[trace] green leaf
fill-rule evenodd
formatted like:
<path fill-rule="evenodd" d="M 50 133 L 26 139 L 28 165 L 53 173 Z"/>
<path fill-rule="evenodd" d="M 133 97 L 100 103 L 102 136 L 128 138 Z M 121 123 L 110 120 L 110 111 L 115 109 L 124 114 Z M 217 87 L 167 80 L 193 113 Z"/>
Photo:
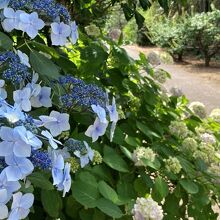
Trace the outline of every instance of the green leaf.
<path fill-rule="evenodd" d="M 135 147 L 136 148 L 140 146 L 141 144 L 140 140 L 138 138 L 130 136 L 128 136 L 125 138 L 125 142 L 131 146 Z"/>
<path fill-rule="evenodd" d="M 52 184 L 45 175 L 41 172 L 36 172 L 32 173 L 29 177 L 28 175 L 28 181 L 29 179 L 31 183 L 36 187 L 46 190 L 53 190 L 54 188 Z"/>
<path fill-rule="evenodd" d="M 145 158 L 143 158 L 141 159 L 145 166 L 151 167 L 152 168 L 156 170 L 159 170 L 161 165 L 158 159 L 156 157 L 155 160 L 153 162 Z"/>
<path fill-rule="evenodd" d="M 42 190 L 41 193 L 41 198 L 42 204 L 45 210 L 51 217 L 56 218 L 59 216 L 59 211 L 61 210 L 62 206 L 62 201 L 59 195 L 58 191 L 54 191 Z"/>
<path fill-rule="evenodd" d="M 158 176 L 155 180 L 155 183 L 153 189 L 152 195 L 153 197 L 156 201 L 160 201 L 166 197 L 169 193 L 168 185 L 167 184 L 164 179 L 159 176 L 159 178 Z"/>
<path fill-rule="evenodd" d="M 113 218 L 120 218 L 124 215 L 123 214 L 119 207 L 113 203 L 111 201 L 104 198 L 102 198 L 97 201 L 97 207 L 104 213 L 112 217 Z"/>
<path fill-rule="evenodd" d="M 121 151 L 125 154 L 126 157 L 133 161 L 132 156 L 132 154 L 126 147 L 120 146 Z"/>
<path fill-rule="evenodd" d="M 190 194 L 194 194 L 198 193 L 199 189 L 199 188 L 196 183 L 190 180 L 184 179 L 183 179 L 179 181 L 182 187 Z"/>
<path fill-rule="evenodd" d="M 138 26 L 138 29 L 141 29 L 143 26 L 145 19 L 138 11 L 135 11 L 135 16 L 136 22 Z"/>
<path fill-rule="evenodd" d="M 113 169 L 114 169 L 121 172 L 129 172 L 129 169 L 127 164 L 126 163 L 118 153 L 113 149 L 107 146 L 105 146 L 104 149 L 104 156 L 103 161 L 109 166 Z"/>
<path fill-rule="evenodd" d="M 57 78 L 60 76 L 59 71 L 59 67 L 53 63 L 50 59 L 36 51 L 31 51 L 30 56 L 30 62 L 34 70 L 38 73 L 44 76 L 48 76 L 47 77 L 56 79 Z"/>
<path fill-rule="evenodd" d="M 13 49 L 13 41 L 5 34 L 1 32 L 0 33 L 0 47 L 6 50 L 10 50 Z"/>
<path fill-rule="evenodd" d="M 72 184 L 72 194 L 76 201 L 85 206 L 85 207 L 92 208 L 96 207 L 96 202 L 99 197 L 99 193 L 97 187 L 95 187 L 92 185 L 88 183 L 86 183 L 82 181 L 77 181 Z"/>
<path fill-rule="evenodd" d="M 101 194 L 107 199 L 108 199 L 114 203 L 118 200 L 118 196 L 114 189 L 109 186 L 106 182 L 102 181 L 101 180 L 98 184 L 98 188 L 100 193 Z"/>
<path fill-rule="evenodd" d="M 136 124 L 139 130 L 143 133 L 149 138 L 152 139 L 152 137 L 160 138 L 160 136 L 154 132 L 149 129 L 149 127 L 146 127 L 148 126 L 142 123 L 137 121 Z"/>
<path fill-rule="evenodd" d="M 151 6 L 151 2 L 148 0 L 139 0 L 141 7 L 145 10 L 146 10 Z"/>

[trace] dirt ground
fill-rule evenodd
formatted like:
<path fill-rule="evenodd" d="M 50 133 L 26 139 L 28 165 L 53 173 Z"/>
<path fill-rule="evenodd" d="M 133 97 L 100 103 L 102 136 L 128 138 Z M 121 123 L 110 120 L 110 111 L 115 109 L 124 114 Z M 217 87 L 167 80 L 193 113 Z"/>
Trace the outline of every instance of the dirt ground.
<path fill-rule="evenodd" d="M 162 64 L 158 67 L 162 68 L 171 74 L 171 78 L 165 83 L 165 87 L 169 90 L 173 87 L 177 87 L 182 90 L 182 91 L 190 101 L 199 101 L 205 104 L 208 113 L 210 113 L 212 109 L 216 108 L 220 108 L 220 63 L 214 62 L 211 63 L 210 67 L 205 67 L 202 60 L 200 60 L 193 58 L 188 58 L 184 60 L 184 63 Z M 130 45 L 124 47 L 130 56 L 136 59 L 139 57 L 139 53 L 141 52 L 147 55 L 151 51 L 159 52 L 159 54 L 162 50 L 158 48 L 152 48 L 154 47 L 147 48 L 139 47 L 134 45 Z"/>

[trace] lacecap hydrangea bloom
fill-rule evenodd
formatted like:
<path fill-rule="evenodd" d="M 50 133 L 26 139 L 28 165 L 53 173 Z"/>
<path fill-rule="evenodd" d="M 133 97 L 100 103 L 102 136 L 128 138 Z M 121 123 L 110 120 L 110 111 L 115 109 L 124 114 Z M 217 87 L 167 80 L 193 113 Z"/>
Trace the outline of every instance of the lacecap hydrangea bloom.
<path fill-rule="evenodd" d="M 184 122 L 176 121 L 172 121 L 169 127 L 169 129 L 170 133 L 178 138 L 184 138 L 188 135 L 188 131 L 189 132 L 187 127 Z"/>
<path fill-rule="evenodd" d="M 36 37 L 45 26 L 50 26 L 51 30 L 51 37 L 52 45 L 59 46 L 64 46 L 69 40 L 73 44 L 77 43 L 78 35 L 77 25 L 75 21 L 70 21 L 70 15 L 65 7 L 58 3 L 54 0 L 25 0 L 21 1 L 15 0 L 11 0 L 9 1 L 3 1 L 0 6 L 0 10 L 2 10 L 2 14 L 1 21 L 2 27 L 6 32 L 10 32 L 14 30 L 21 31 L 25 33 L 32 39 Z"/>
<path fill-rule="evenodd" d="M 144 161 L 143 163 L 142 159 L 145 159 L 151 162 L 153 162 L 155 159 L 156 155 L 154 151 L 148 147 L 147 148 L 143 147 L 139 147 L 135 149 L 132 155 L 132 158 L 136 166 L 144 166 Z"/>
<path fill-rule="evenodd" d="M 161 206 L 151 198 L 145 198 L 141 197 L 143 198 L 137 198 L 136 202 L 132 211 L 133 217 L 134 220 L 162 220 L 163 218 L 163 210 Z"/>
<path fill-rule="evenodd" d="M 199 102 L 192 102 L 189 106 L 189 108 L 194 114 L 202 119 L 206 117 L 207 113 L 206 112 L 205 105 L 203 103 Z"/>

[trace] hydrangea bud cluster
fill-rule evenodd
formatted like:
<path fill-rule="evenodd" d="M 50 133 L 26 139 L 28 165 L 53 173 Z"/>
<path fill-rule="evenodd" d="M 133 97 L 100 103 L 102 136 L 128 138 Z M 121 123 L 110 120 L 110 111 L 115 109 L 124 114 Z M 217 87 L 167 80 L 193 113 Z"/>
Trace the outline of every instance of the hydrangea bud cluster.
<path fill-rule="evenodd" d="M 182 90 L 176 87 L 172 87 L 170 90 L 171 95 L 174 96 L 179 97 L 183 95 L 183 94 Z"/>
<path fill-rule="evenodd" d="M 92 163 L 93 165 L 97 165 L 102 163 L 103 161 L 103 159 L 101 155 L 98 151 L 94 150 L 94 155 Z"/>
<path fill-rule="evenodd" d="M 218 109 L 213 109 L 209 116 L 210 116 L 210 119 L 211 117 L 214 121 L 219 122 L 220 122 L 220 109 L 216 108 Z"/>
<path fill-rule="evenodd" d="M 86 33 L 90 36 L 95 36 L 93 37 L 98 36 L 101 34 L 101 33 L 99 29 L 95 24 L 91 24 L 91 25 L 85 27 L 85 29 Z"/>
<path fill-rule="evenodd" d="M 194 114 L 202 119 L 206 117 L 207 114 L 206 113 L 205 105 L 203 103 L 199 102 L 192 102 L 189 106 L 189 108 Z"/>
<path fill-rule="evenodd" d="M 186 137 L 188 134 L 188 129 L 184 122 L 176 121 L 172 121 L 169 127 L 169 129 L 170 133 L 178 138 L 182 138 L 181 139 Z"/>
<path fill-rule="evenodd" d="M 172 173 L 177 174 L 181 171 L 182 167 L 179 161 L 176 157 L 172 157 L 170 156 L 169 158 L 164 160 L 165 164 L 165 167 L 167 171 Z"/>
<path fill-rule="evenodd" d="M 144 166 L 144 161 L 143 163 L 142 159 L 147 159 L 149 161 L 153 162 L 155 159 L 156 155 L 154 151 L 150 148 L 146 147 L 148 148 L 143 147 L 139 147 L 135 149 L 132 155 L 133 160 L 136 166 Z"/>
<path fill-rule="evenodd" d="M 163 210 L 161 206 L 151 198 L 145 198 L 141 197 L 143 198 L 137 198 L 136 202 L 132 211 L 133 215 L 133 219 L 136 220 L 162 220 L 163 218 Z"/>
<path fill-rule="evenodd" d="M 78 38 L 77 26 L 75 21 L 71 22 L 70 20 L 70 16 L 66 8 L 54 0 L 24 0 L 20 1 L 16 0 L 7 0 L 4 5 L 3 3 L 0 9 L 4 13 L 1 19 L 3 31 L 10 32 L 16 30 L 21 31 L 25 33 L 33 40 L 45 26 L 50 26 L 51 30 L 51 37 L 52 45 L 63 46 L 68 42 L 68 38 L 74 45 Z"/>

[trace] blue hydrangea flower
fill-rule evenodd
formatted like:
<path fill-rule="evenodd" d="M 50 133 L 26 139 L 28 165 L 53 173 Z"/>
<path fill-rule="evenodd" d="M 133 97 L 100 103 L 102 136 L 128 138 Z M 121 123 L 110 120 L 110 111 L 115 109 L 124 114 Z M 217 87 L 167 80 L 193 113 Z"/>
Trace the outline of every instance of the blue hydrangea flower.
<path fill-rule="evenodd" d="M 115 122 L 115 123 L 119 120 L 119 116 L 117 110 L 115 99 L 114 96 L 112 100 L 112 105 L 107 105 L 108 113 L 109 111 L 110 120 L 111 122 Z"/>
<path fill-rule="evenodd" d="M 5 85 L 5 81 L 4 80 L 0 80 L 0 98 L 4 100 L 5 99 L 7 98 L 7 93 L 4 87 Z"/>
<path fill-rule="evenodd" d="M 63 173 L 62 180 L 60 182 L 57 186 L 57 190 L 59 191 L 63 191 L 63 197 L 65 197 L 65 193 L 66 195 L 67 191 L 68 193 L 71 187 L 71 181 L 70 168 L 70 166 L 71 168 L 70 163 L 66 163 L 65 166 Z"/>
<path fill-rule="evenodd" d="M 77 156 L 80 160 L 80 162 L 81 168 L 85 167 L 88 163 L 89 165 L 89 161 L 92 161 L 94 156 L 94 152 L 89 146 L 87 143 L 87 142 L 84 141 L 85 149 L 85 150 L 78 151 L 80 150 L 78 150 L 74 152 L 75 156 Z"/>
<path fill-rule="evenodd" d="M 3 170 L 5 171 L 8 181 L 16 181 L 24 179 L 27 176 L 33 172 L 34 168 L 34 167 L 30 160 L 26 158 L 24 158 L 13 156 L 7 156 L 9 157 L 5 157 L 5 161 L 8 166 Z"/>
<path fill-rule="evenodd" d="M 48 108 L 52 106 L 52 102 L 50 97 L 51 95 L 51 88 L 49 87 L 44 87 L 40 88 L 40 91 L 39 91 L 39 87 L 41 85 L 35 84 L 35 89 L 33 90 L 31 100 L 30 98 L 31 104 L 32 106 L 38 108 L 44 106 L 42 107 L 46 107 Z M 35 93 L 33 96 L 34 91 Z M 39 92 L 39 94 L 38 92 L 37 94 L 38 90 Z"/>
<path fill-rule="evenodd" d="M 107 119 L 106 118 L 106 113 L 105 109 L 98 105 L 91 105 L 92 110 L 96 113 L 101 123 L 108 123 Z"/>
<path fill-rule="evenodd" d="M 19 50 L 17 50 L 17 53 L 20 59 L 20 62 L 30 68 L 31 67 L 29 62 L 29 58 L 26 54 Z"/>
<path fill-rule="evenodd" d="M 15 29 L 17 30 L 21 29 L 19 28 L 20 26 L 20 15 L 25 12 L 20 10 L 16 11 L 15 11 L 11 8 L 5 8 L 3 12 L 5 18 L 3 22 L 2 21 L 2 26 L 5 31 L 10 32 Z"/>
<path fill-rule="evenodd" d="M 42 135 L 47 138 L 50 144 L 50 145 L 53 149 L 57 149 L 58 148 L 58 144 L 62 145 L 63 144 L 59 141 L 53 138 L 53 136 L 47 131 L 45 130 L 41 132 Z"/>
<path fill-rule="evenodd" d="M 92 138 L 92 142 L 95 142 L 99 137 L 104 135 L 106 131 L 108 124 L 109 123 L 102 123 L 98 117 L 97 117 L 93 125 L 90 125 L 85 133 L 85 135 Z"/>
<path fill-rule="evenodd" d="M 75 44 L 77 41 L 79 37 L 78 30 L 77 31 L 78 27 L 79 26 L 77 26 L 75 21 L 73 21 L 73 23 L 72 21 L 70 25 L 71 29 L 71 38 L 70 38 L 72 43 Z"/>
<path fill-rule="evenodd" d="M 31 110 L 31 104 L 30 100 L 31 96 L 31 92 L 30 88 L 24 88 L 21 90 L 17 90 L 13 92 L 13 98 L 15 102 L 22 110 L 27 112 Z"/>
<path fill-rule="evenodd" d="M 0 0 L 0 9 L 6 8 L 8 5 L 10 0 Z"/>
<path fill-rule="evenodd" d="M 0 116 L 5 118 L 11 123 L 16 123 L 16 122 L 25 120 L 25 114 L 21 111 L 19 106 L 15 105 L 14 107 L 12 106 L 13 107 L 6 105 L 5 105 L 0 108 Z"/>
<path fill-rule="evenodd" d="M 20 14 L 20 29 L 24 32 L 26 32 L 31 39 L 35 38 L 38 34 L 38 31 L 42 29 L 45 25 L 45 24 L 42 19 L 40 19 L 38 18 L 38 14 L 35 12 L 34 12 L 30 14 L 26 13 L 24 13 Z"/>
<path fill-rule="evenodd" d="M 69 37 L 71 33 L 71 29 L 69 25 L 64 24 L 63 22 L 59 23 L 55 23 L 55 22 L 51 24 L 51 35 L 52 45 L 60 46 L 64 46 L 65 45 L 67 41 L 67 37 Z"/>
<path fill-rule="evenodd" d="M 28 144 L 23 141 L 19 133 L 19 129 L 22 127 L 11 128 L 2 126 L 0 130 L 0 136 L 2 140 L 2 141 L 0 144 L 0 156 L 7 156 L 14 155 L 18 157 L 29 157 L 31 154 L 31 145 Z"/>
<path fill-rule="evenodd" d="M 31 193 L 27 193 L 23 195 L 21 192 L 19 192 L 13 195 L 13 200 L 11 208 L 11 212 L 10 212 L 8 220 L 14 220 L 25 219 L 28 215 L 33 204 L 34 200 L 34 195 Z"/>
<path fill-rule="evenodd" d="M 55 137 L 59 135 L 64 131 L 66 131 L 70 129 L 69 118 L 69 114 L 65 113 L 60 113 L 56 111 L 52 111 L 49 116 L 41 116 L 39 117 L 43 123 L 44 127 L 50 130 L 50 133 Z"/>
<path fill-rule="evenodd" d="M 52 174 L 53 180 L 53 185 L 56 185 L 60 184 L 63 179 L 63 175 L 64 163 L 64 157 L 63 159 L 62 155 L 61 155 L 56 156 L 55 154 L 55 158 L 53 160 Z"/>
<path fill-rule="evenodd" d="M 5 171 L 3 170 L 0 174 L 0 204 L 5 204 L 11 199 L 12 193 L 16 192 L 21 186 L 18 181 L 8 181 Z M 1 211 L 0 214 L 1 215 Z M 1 220 L 1 217 L 0 218 Z"/>

